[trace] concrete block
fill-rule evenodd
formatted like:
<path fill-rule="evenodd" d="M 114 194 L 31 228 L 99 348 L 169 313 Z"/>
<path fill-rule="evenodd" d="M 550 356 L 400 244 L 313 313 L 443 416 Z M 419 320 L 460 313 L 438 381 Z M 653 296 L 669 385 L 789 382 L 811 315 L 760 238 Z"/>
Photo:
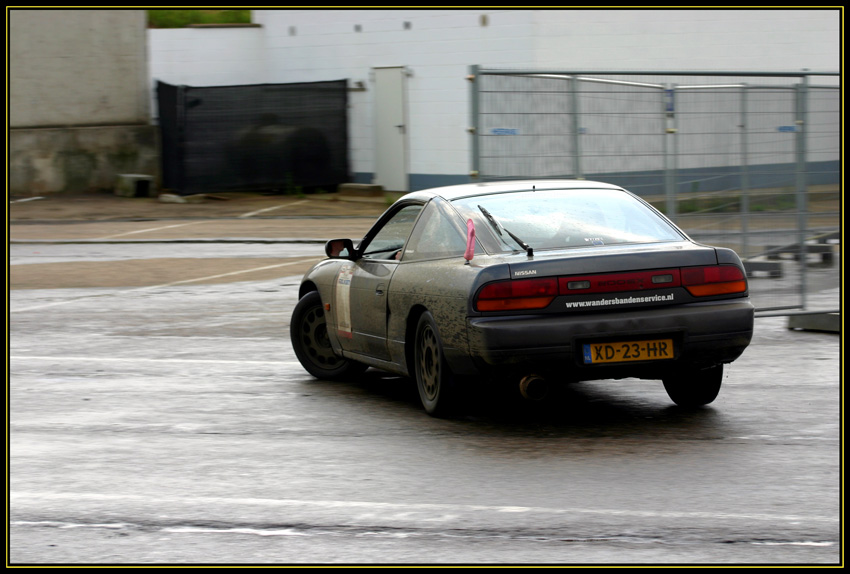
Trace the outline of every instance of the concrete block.
<path fill-rule="evenodd" d="M 788 316 L 788 329 L 796 329 L 837 333 L 841 333 L 841 317 L 840 313 L 814 313 L 810 314 L 801 314 Z"/>
<path fill-rule="evenodd" d="M 749 260 L 744 262 L 745 269 L 748 277 L 756 277 L 765 272 L 769 278 L 779 278 L 783 277 L 782 263 L 777 261 L 751 261 Z"/>
<path fill-rule="evenodd" d="M 158 195 L 158 201 L 162 203 L 194 204 L 202 203 L 206 201 L 206 196 L 203 194 L 196 194 L 184 196 L 176 194 L 166 193 Z"/>
<path fill-rule="evenodd" d="M 115 195 L 125 197 L 149 197 L 153 195 L 154 177 L 150 175 L 136 174 L 118 174 L 114 191 Z"/>
<path fill-rule="evenodd" d="M 832 244 L 803 244 L 804 258 L 806 254 L 813 254 L 820 255 L 821 261 L 824 265 L 830 266 L 834 264 L 834 253 Z M 799 261 L 801 249 L 798 244 L 783 246 L 768 246 L 768 259 L 774 260 L 781 259 L 782 254 L 788 254 L 792 255 L 794 259 Z"/>

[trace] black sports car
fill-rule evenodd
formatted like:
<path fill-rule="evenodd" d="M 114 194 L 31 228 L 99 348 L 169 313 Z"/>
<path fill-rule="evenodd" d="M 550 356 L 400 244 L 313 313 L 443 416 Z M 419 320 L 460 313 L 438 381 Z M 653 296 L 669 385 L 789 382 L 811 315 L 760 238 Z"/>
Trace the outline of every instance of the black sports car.
<path fill-rule="evenodd" d="M 642 199 L 617 186 L 589 181 L 544 180 L 460 185 L 410 193 L 391 206 L 358 244 L 347 238 L 326 243 L 327 258 L 304 275 L 291 323 L 291 340 L 298 358 L 306 370 L 322 380 L 353 377 L 370 366 L 415 378 L 423 405 L 429 414 L 440 415 L 452 407 L 460 386 L 467 377 L 514 378 L 525 396 L 535 396 L 553 382 L 633 377 L 662 380 L 671 400 L 685 407 L 713 402 L 721 386 L 723 366 L 739 357 L 752 339 L 753 317 L 744 266 L 732 250 L 698 244 Z"/>

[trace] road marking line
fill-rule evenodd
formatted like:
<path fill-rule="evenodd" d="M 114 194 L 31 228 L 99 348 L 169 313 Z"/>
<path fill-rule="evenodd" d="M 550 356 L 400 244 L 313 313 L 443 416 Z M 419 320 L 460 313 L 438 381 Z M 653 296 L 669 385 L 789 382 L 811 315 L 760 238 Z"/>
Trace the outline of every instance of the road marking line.
<path fill-rule="evenodd" d="M 120 294 L 134 293 L 179 285 L 204 281 L 277 268 L 306 263 L 313 261 L 319 261 L 325 258 L 309 258 L 300 260 L 272 265 L 264 266 L 243 270 L 203 277 L 172 282 L 150 286 L 141 287 L 107 293 L 86 296 L 34 306 L 17 309 L 9 309 L 9 313 L 23 312 L 43 309 L 98 297 L 109 296 Z"/>
<path fill-rule="evenodd" d="M 37 197 L 32 197 L 9 201 L 10 204 L 15 203 L 27 202 L 37 200 L 44 199 L 44 197 L 39 196 Z"/>
<path fill-rule="evenodd" d="M 638 510 L 575 508 L 557 508 L 421 503 L 402 503 L 355 501 L 206 497 L 156 497 L 157 502 L 207 505 L 212 504 L 231 504 L 288 507 L 306 507 L 344 509 L 358 509 L 413 512 L 424 511 L 453 512 L 493 512 L 498 513 L 511 512 L 534 513 L 550 515 L 564 515 L 575 514 L 653 518 L 714 519 L 728 519 L 803 522 L 839 522 L 839 517 L 791 515 L 759 513 L 739 513 Z M 8 493 L 11 502 L 29 499 L 40 501 L 50 499 L 54 500 L 91 501 L 149 501 L 151 497 L 139 495 L 89 493 L 58 493 L 21 491 Z"/>
<path fill-rule="evenodd" d="M 206 220 L 156 227 L 133 231 L 117 234 L 100 237 L 97 240 L 111 239 L 124 236 L 147 233 L 188 226 L 208 223 L 215 220 Z M 307 198 L 291 203 L 283 204 L 266 208 L 243 214 L 238 216 L 238 218 L 248 218 L 263 213 L 308 202 Z"/>
<path fill-rule="evenodd" d="M 319 261 L 325 258 L 312 258 L 303 260 L 258 267 L 245 270 L 231 272 L 192 279 L 183 280 L 157 285 L 138 288 L 133 290 L 148 290 L 177 285 L 197 282 L 249 273 L 288 266 L 305 263 L 312 261 Z"/>
<path fill-rule="evenodd" d="M 309 200 L 304 199 L 295 202 L 266 208 L 251 212 L 245 213 L 237 217 L 241 218 L 247 218 L 263 213 L 270 211 L 301 204 L 305 203 Z"/>
<path fill-rule="evenodd" d="M 205 221 L 199 221 L 165 226 L 150 228 L 139 230 L 96 238 L 96 240 L 102 240 L 115 238 L 130 235 L 153 232 L 162 230 L 188 226 L 200 224 L 209 223 L 206 219 Z"/>

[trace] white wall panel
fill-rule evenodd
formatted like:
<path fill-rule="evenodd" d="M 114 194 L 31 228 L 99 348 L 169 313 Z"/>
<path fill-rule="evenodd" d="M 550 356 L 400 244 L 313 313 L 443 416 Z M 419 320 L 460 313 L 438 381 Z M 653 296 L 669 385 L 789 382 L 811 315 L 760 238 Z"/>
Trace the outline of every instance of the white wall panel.
<path fill-rule="evenodd" d="M 409 108 L 410 168 L 412 174 L 464 176 L 469 170 L 469 85 L 464 78 L 473 63 L 489 67 L 618 70 L 709 70 L 784 71 L 805 69 L 832 71 L 840 69 L 840 13 L 836 10 L 619 10 L 609 9 L 587 10 L 254 10 L 253 21 L 262 27 L 238 30 L 228 29 L 149 30 L 151 75 L 168 82 L 196 85 L 322 81 L 346 78 L 366 83 L 366 92 L 351 92 L 349 116 L 352 172 L 371 173 L 374 169 L 374 105 L 370 72 L 373 67 L 406 66 L 412 74 L 407 84 Z"/>

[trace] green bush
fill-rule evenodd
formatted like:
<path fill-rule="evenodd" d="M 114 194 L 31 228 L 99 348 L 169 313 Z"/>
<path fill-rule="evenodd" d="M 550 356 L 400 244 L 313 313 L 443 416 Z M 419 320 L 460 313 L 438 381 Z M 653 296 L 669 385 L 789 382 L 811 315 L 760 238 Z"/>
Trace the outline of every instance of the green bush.
<path fill-rule="evenodd" d="M 251 23 L 251 10 L 195 10 L 148 10 L 148 27 L 153 28 L 180 28 L 195 24 L 216 24 Z"/>

